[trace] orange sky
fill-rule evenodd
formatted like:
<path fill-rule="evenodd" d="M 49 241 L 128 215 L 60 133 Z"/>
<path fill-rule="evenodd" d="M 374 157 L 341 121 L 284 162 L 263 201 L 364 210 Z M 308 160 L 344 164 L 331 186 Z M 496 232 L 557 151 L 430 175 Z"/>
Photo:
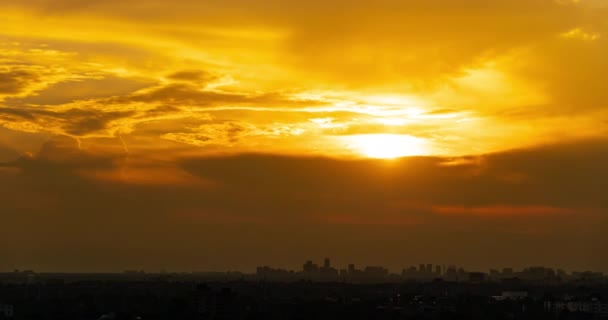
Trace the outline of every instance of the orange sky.
<path fill-rule="evenodd" d="M 57 231 L 76 236 L 75 210 L 90 211 L 96 220 L 105 215 L 95 209 L 104 201 L 118 201 L 120 215 L 134 215 L 130 202 L 167 194 L 166 208 L 137 208 L 149 212 L 151 229 L 169 214 L 177 230 L 190 218 L 233 226 L 250 223 L 271 230 L 303 221 L 319 226 L 367 226 L 370 238 L 383 226 L 429 226 L 428 234 L 450 233 L 447 221 L 456 222 L 456 229 L 478 232 L 505 219 L 509 222 L 496 227 L 507 247 L 509 237 L 570 234 L 577 225 L 580 244 L 596 240 L 607 203 L 599 194 L 606 171 L 600 160 L 605 159 L 608 134 L 608 4 L 603 0 L 404 0 L 263 1 L 129 0 L 2 0 L 0 30 L 0 181 L 13 184 L 0 198 L 10 196 L 0 208 L 15 227 L 24 227 L 23 212 L 61 214 Z M 181 192 L 206 195 L 235 195 L 237 205 L 209 199 L 213 204 L 190 203 L 175 194 Z M 397 173 L 408 168 L 408 156 L 425 156 L 420 176 L 414 181 Z M 13 253 L 13 259 L 45 268 L 79 268 L 35 259 Z M 244 218 L 237 212 L 258 196 L 262 215 Z M 197 169 L 214 158 L 228 162 L 222 175 Z M 294 174 L 291 170 L 309 170 L 321 180 L 310 182 L 304 176 L 285 180 L 273 177 Z M 278 208 L 267 199 L 282 187 L 293 191 Z M 332 180 L 349 180 L 375 173 L 368 184 L 335 185 Z M 462 231 L 454 240 L 476 252 L 482 249 Z M 293 219 L 281 220 L 272 228 L 277 212 L 298 206 Z M 398 192 L 426 182 L 431 185 L 413 198 Z M 593 159 L 584 167 L 563 150 L 575 150 Z M 125 188 L 123 195 L 98 196 L 99 190 Z M 608 269 L 607 261 L 589 260 L 581 265 Z M 265 176 L 248 173 L 275 161 Z M 284 164 L 312 159 L 323 162 L 315 166 Z M 244 188 L 255 178 L 259 185 L 259 195 Z M 455 184 L 467 191 L 448 188 L 438 194 L 439 184 Z M 84 250 L 57 242 L 55 250 Z M 341 230 L 334 240 L 346 243 L 348 231 Z M 233 258 L 235 266 L 251 267 L 252 263 Z M 462 260 L 475 266 L 484 266 L 482 259 Z M 175 267 L 193 267 L 195 262 L 186 259 Z M 153 231 L 147 230 L 146 241 L 154 243 Z M 242 160 L 242 154 L 260 154 L 248 160 Z M 101 253 L 115 245 L 103 242 Z M 539 261 L 562 262 L 557 256 Z M 361 166 L 341 173 L 340 167 Z M 540 156 L 550 169 L 537 164 Z M 326 192 L 297 187 L 303 184 Z M 574 224 L 577 213 L 586 217 Z M 74 194 L 70 186 L 84 188 Z M 225 249 L 237 246 L 228 240 Z M 347 250 L 337 244 L 334 251 Z M 90 262 L 84 269 L 100 265 Z M 385 263 L 402 263 L 398 258 Z"/>

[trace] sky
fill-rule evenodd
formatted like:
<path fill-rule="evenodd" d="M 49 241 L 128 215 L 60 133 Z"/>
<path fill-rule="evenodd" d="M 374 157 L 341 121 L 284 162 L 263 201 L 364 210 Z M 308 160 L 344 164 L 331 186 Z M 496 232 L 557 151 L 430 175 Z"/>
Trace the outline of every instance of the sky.
<path fill-rule="evenodd" d="M 604 0 L 334 0 L 330 1 L 248 0 L 104 0 L 3 0 L 0 4 L 0 168 L 0 270 L 31 269 L 51 271 L 192 270 L 253 270 L 258 264 L 300 269 L 302 261 L 330 256 L 336 264 L 383 265 L 394 271 L 421 263 L 454 264 L 474 270 L 535 265 L 608 272 L 608 207 L 608 3 Z"/>

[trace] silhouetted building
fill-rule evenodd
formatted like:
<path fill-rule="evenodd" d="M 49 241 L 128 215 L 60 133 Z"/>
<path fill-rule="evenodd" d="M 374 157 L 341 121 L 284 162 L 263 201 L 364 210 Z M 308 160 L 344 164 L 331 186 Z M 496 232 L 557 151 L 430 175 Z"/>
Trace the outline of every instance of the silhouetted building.
<path fill-rule="evenodd" d="M 314 264 L 313 262 L 309 260 L 303 266 L 303 272 L 308 275 L 314 275 L 319 273 L 319 269 L 318 265 Z"/>
<path fill-rule="evenodd" d="M 378 266 L 367 266 L 363 271 L 363 273 L 364 277 L 368 280 L 380 280 L 386 278 L 388 275 L 388 270 L 382 267 Z"/>
<path fill-rule="evenodd" d="M 0 319 L 12 319 L 14 316 L 14 309 L 13 305 L 9 304 L 0 303 Z"/>
<path fill-rule="evenodd" d="M 485 281 L 486 279 L 486 274 L 482 272 L 470 272 L 469 275 L 469 282 L 476 283 L 481 283 Z"/>
<path fill-rule="evenodd" d="M 352 275 L 353 273 L 354 275 L 356 268 L 355 270 L 355 265 L 353 264 L 349 264 L 348 267 L 348 273 Z"/>

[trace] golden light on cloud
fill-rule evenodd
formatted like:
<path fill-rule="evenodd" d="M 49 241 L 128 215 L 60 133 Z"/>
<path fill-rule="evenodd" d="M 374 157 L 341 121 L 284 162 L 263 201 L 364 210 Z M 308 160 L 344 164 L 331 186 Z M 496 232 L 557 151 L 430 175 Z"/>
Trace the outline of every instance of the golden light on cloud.
<path fill-rule="evenodd" d="M 348 148 L 365 157 L 381 159 L 392 159 L 400 157 L 411 156 L 426 155 L 429 151 L 423 139 L 407 135 L 395 134 L 363 134 L 361 135 L 353 135 L 345 138 L 348 142 Z"/>
<path fill-rule="evenodd" d="M 436 6 L 416 1 L 393 2 L 382 1 L 373 7 L 366 1 L 337 1 L 332 4 L 289 2 L 279 12 L 272 2 L 251 3 L 239 0 L 232 4 L 178 0 L 176 4 L 157 3 L 151 6 L 142 0 L 121 4 L 116 1 L 85 5 L 85 1 L 6 0 L 0 6 L 8 18 L 0 33 L 0 126 L 13 131 L 44 135 L 62 135 L 91 143 L 107 143 L 120 135 L 129 143 L 136 141 L 142 152 L 154 152 L 154 146 L 172 141 L 177 149 L 190 148 L 190 153 L 209 154 L 223 151 L 310 154 L 388 158 L 422 154 L 454 156 L 519 148 L 555 140 L 554 132 L 563 132 L 564 118 L 573 129 L 558 139 L 606 135 L 601 126 L 608 116 L 604 86 L 606 71 L 606 7 L 599 1 L 499 1 L 480 7 L 477 1 L 464 1 L 458 5 Z M 349 14 L 338 16 L 318 14 L 343 7 Z"/>
<path fill-rule="evenodd" d="M 599 34 L 591 32 L 588 32 L 580 28 L 575 28 L 573 29 L 561 34 L 562 37 L 572 39 L 578 39 L 586 41 L 592 41 L 597 40 L 600 36 Z"/>

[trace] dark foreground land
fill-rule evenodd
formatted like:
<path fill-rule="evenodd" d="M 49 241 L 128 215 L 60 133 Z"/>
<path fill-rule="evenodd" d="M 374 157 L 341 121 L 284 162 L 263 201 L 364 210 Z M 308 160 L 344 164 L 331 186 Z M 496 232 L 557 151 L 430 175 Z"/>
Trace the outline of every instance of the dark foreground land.
<path fill-rule="evenodd" d="M 314 282 L 306 281 L 284 282 L 268 282 L 257 280 L 239 280 L 151 279 L 107 278 L 100 277 L 93 279 L 50 279 L 33 283 L 20 283 L 0 282 L 0 319 L 196 319 L 601 319 L 608 318 L 608 286 L 603 283 L 574 284 L 478 283 L 460 283 L 441 281 L 374 284 L 356 284 L 336 282 Z"/>

